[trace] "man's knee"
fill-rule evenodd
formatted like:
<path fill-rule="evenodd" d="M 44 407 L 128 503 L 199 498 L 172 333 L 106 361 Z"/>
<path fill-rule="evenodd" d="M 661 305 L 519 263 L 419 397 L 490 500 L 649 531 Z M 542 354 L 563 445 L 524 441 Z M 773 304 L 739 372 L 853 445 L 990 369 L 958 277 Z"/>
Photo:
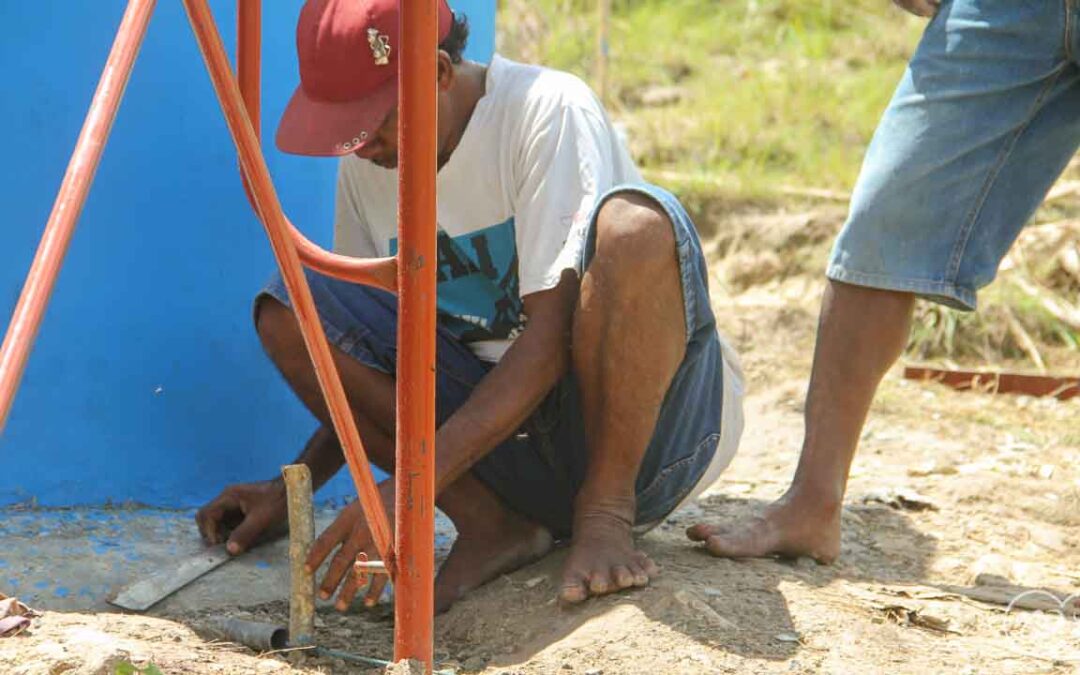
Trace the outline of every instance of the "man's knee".
<path fill-rule="evenodd" d="M 256 311 L 256 330 L 264 349 L 273 361 L 280 364 L 282 359 L 304 348 L 301 334 L 292 310 L 275 298 L 267 295 L 258 300 Z"/>
<path fill-rule="evenodd" d="M 604 203 L 597 216 L 596 251 L 594 260 L 614 269 L 608 271 L 624 272 L 639 277 L 677 267 L 676 246 L 673 226 L 666 212 L 651 198 L 635 193 L 626 193 L 611 198 Z"/>

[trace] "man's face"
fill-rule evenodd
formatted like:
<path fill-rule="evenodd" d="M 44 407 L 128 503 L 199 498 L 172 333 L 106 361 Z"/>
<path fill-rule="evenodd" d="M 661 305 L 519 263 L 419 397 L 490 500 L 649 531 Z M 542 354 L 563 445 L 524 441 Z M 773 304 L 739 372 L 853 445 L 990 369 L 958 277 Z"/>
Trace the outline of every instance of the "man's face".
<path fill-rule="evenodd" d="M 372 138 L 358 150 L 354 152 L 357 157 L 368 160 L 385 169 L 393 169 L 397 167 L 398 155 L 397 121 L 398 117 L 397 108 L 393 108 L 387 116 Z"/>
<path fill-rule="evenodd" d="M 373 138 L 353 153 L 358 157 L 372 162 L 385 169 L 396 169 L 398 164 L 398 111 L 395 106 L 389 113 L 375 133 Z M 444 52 L 440 52 L 439 75 L 439 89 L 437 101 L 437 152 L 439 169 L 450 158 L 446 152 L 451 134 L 450 124 L 452 124 L 450 83 L 453 76 L 452 65 Z"/>

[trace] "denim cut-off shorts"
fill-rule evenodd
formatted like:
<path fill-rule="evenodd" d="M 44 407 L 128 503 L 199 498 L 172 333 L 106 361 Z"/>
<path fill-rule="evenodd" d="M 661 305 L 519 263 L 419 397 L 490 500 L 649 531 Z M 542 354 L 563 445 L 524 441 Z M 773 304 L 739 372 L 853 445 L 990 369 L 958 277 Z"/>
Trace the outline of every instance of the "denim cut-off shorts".
<path fill-rule="evenodd" d="M 870 144 L 852 198 L 849 219 L 835 244 L 827 272 L 830 279 L 857 285 L 913 293 L 959 309 L 975 310 L 977 290 L 991 282 L 1002 258 L 1080 144 L 1080 4 L 1075 0 L 942 0 L 938 14 L 930 21 Z"/>
<path fill-rule="evenodd" d="M 677 507 L 681 500 L 692 490 L 710 463 L 720 439 L 723 376 L 721 350 L 708 292 L 707 270 L 698 236 L 688 215 L 674 196 L 658 187 L 644 185 L 618 188 L 603 197 L 593 214 L 582 261 L 587 267 L 595 250 L 596 214 L 604 200 L 621 193 L 638 192 L 647 195 L 664 208 L 674 228 L 682 284 L 687 332 L 686 352 L 662 404 L 659 417 L 636 480 L 637 524 L 655 524 Z M 586 474 L 587 447 L 577 385 L 573 375 L 567 375 L 557 384 L 520 430 L 475 464 L 471 471 L 510 507 L 547 527 L 557 539 L 570 536 L 573 500 Z M 306 274 L 328 339 L 333 346 L 369 367 L 393 375 L 396 367 L 397 300 L 387 292 L 326 277 L 310 271 Z M 437 424 L 443 423 L 465 400 L 494 365 L 480 360 L 465 345 L 439 325 L 437 339 Z M 269 295 L 288 306 L 288 297 L 279 275 L 263 290 L 256 302 Z"/>

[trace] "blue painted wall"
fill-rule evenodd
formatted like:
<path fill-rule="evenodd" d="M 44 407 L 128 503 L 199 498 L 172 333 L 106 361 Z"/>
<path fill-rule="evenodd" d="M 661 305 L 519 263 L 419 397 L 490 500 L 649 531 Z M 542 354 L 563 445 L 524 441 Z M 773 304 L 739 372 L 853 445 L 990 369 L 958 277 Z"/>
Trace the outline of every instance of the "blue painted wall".
<path fill-rule="evenodd" d="M 269 245 L 240 188 L 233 147 L 180 1 L 160 0 L 0 444 L 0 505 L 34 499 L 45 506 L 134 501 L 163 506 L 196 506 L 215 494 L 227 482 L 269 477 L 295 456 L 315 425 L 262 354 L 251 325 L 250 300 L 274 269 Z M 0 75 L 5 83 L 0 122 L 4 137 L 0 184 L 0 329 L 7 325 L 126 3 L 120 0 L 75 0 L 49 3 L 0 2 Z M 316 241 L 329 245 L 333 211 L 334 160 L 289 157 L 271 149 L 267 157 L 287 214 Z M 263 135 L 269 147 L 277 120 L 298 80 L 293 39 L 300 0 L 273 0 L 264 3 Z M 469 58 L 488 60 L 494 45 L 494 0 L 464 0 L 453 5 L 472 20 Z M 235 0 L 213 0 L 212 5 L 230 53 L 235 35 Z M 351 484 L 342 474 L 320 493 L 329 498 L 351 494 Z"/>

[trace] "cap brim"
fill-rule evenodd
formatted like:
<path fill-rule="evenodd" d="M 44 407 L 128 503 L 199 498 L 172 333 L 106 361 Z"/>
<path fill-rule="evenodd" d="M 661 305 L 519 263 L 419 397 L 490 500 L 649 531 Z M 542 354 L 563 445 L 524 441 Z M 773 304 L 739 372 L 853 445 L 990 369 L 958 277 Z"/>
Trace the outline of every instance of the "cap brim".
<path fill-rule="evenodd" d="M 298 87 L 283 114 L 276 133 L 276 145 L 281 151 L 292 154 L 311 156 L 342 156 L 353 152 L 373 139 L 377 130 L 397 103 L 397 77 L 393 77 L 370 94 L 359 100 L 344 102 L 329 102 L 312 99 L 304 92 L 302 87 Z"/>

